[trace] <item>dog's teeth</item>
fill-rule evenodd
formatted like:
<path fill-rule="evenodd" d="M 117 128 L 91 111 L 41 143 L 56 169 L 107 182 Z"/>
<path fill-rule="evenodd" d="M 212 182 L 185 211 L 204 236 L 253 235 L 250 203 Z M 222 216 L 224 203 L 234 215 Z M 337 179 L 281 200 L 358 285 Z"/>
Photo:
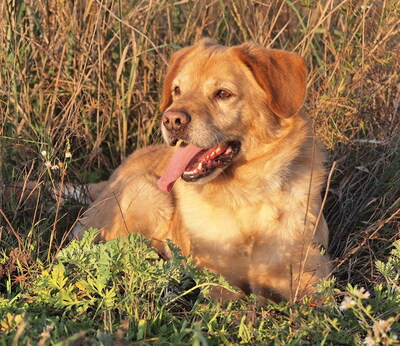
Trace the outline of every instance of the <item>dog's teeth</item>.
<path fill-rule="evenodd" d="M 202 170 L 202 163 L 200 162 L 197 167 L 198 170 Z"/>
<path fill-rule="evenodd" d="M 222 150 L 223 149 L 219 146 L 218 146 L 215 151 L 216 154 L 219 154 Z"/>
<path fill-rule="evenodd" d="M 183 142 L 183 140 L 178 140 L 176 144 L 176 147 L 179 147 Z"/>
<path fill-rule="evenodd" d="M 230 154 L 232 152 L 232 148 L 230 147 L 228 147 L 225 152 L 225 154 Z"/>
<path fill-rule="evenodd" d="M 216 154 L 214 151 L 209 155 L 212 157 L 214 157 Z"/>

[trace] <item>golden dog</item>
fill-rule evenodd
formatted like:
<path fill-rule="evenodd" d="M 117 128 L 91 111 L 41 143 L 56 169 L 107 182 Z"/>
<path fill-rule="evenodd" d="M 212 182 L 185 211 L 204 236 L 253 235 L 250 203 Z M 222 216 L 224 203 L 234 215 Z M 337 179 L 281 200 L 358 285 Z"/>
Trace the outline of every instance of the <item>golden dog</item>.
<path fill-rule="evenodd" d="M 169 255 L 165 240 L 169 238 L 187 255 L 191 255 L 198 264 L 224 276 L 247 294 L 252 293 L 269 298 L 298 299 L 311 292 L 314 284 L 329 273 L 328 257 L 321 254 L 320 245 L 327 247 L 329 228 L 320 212 L 321 204 L 320 192 L 324 177 L 321 152 L 316 148 L 309 121 L 300 111 L 306 92 L 306 71 L 304 59 L 293 53 L 280 50 L 266 49 L 251 43 L 230 47 L 223 47 L 208 39 L 204 39 L 193 46 L 182 49 L 173 55 L 165 81 L 161 105 L 162 117 L 162 132 L 167 145 L 152 146 L 136 151 L 114 172 L 109 181 L 92 186 L 91 193 L 95 200 L 73 231 L 78 238 L 89 227 L 99 228 L 101 240 L 108 240 L 133 232 L 143 233 L 162 254 Z"/>

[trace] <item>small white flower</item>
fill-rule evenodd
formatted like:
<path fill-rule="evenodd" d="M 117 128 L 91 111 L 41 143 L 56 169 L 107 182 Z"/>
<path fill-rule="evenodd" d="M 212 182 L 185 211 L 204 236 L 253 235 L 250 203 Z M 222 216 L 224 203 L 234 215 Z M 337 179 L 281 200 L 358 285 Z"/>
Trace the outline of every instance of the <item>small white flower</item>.
<path fill-rule="evenodd" d="M 377 344 L 373 338 L 369 336 L 368 336 L 364 339 L 363 344 L 369 346 L 373 346 L 377 345 Z"/>
<path fill-rule="evenodd" d="M 58 165 L 54 165 L 50 167 L 52 168 L 50 169 L 54 170 L 58 170 L 60 167 Z"/>
<path fill-rule="evenodd" d="M 44 157 L 46 157 L 47 153 L 44 149 L 42 152 L 41 150 L 41 155 Z"/>
<path fill-rule="evenodd" d="M 68 151 L 65 153 L 65 158 L 69 159 L 72 158 L 72 153 Z"/>
<path fill-rule="evenodd" d="M 44 165 L 46 166 L 44 167 L 51 168 L 52 166 L 52 165 L 50 161 L 46 161 Z"/>
<path fill-rule="evenodd" d="M 343 311 L 348 309 L 355 305 L 356 303 L 351 297 L 347 296 L 345 296 L 339 308 Z"/>
<path fill-rule="evenodd" d="M 365 291 L 365 288 L 361 288 L 359 289 L 354 289 L 353 294 L 357 297 L 362 299 L 366 299 L 369 298 L 370 294 L 368 291 Z"/>
<path fill-rule="evenodd" d="M 386 320 L 379 320 L 374 324 L 378 324 L 380 328 L 386 332 L 391 330 L 391 324 Z"/>

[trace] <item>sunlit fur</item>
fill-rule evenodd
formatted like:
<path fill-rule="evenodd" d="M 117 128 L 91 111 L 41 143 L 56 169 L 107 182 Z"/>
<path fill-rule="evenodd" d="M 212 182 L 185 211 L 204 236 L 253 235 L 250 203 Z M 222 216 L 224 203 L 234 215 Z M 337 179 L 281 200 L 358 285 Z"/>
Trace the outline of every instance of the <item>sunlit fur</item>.
<path fill-rule="evenodd" d="M 328 228 L 322 215 L 317 223 L 321 205 L 320 193 L 324 178 L 323 157 L 314 140 L 309 121 L 300 110 L 305 98 L 306 73 L 304 60 L 294 53 L 277 50 L 268 50 L 250 43 L 229 48 L 216 45 L 213 41 L 205 39 L 193 46 L 178 51 L 172 58 L 164 86 L 161 110 L 180 110 L 190 115 L 191 121 L 181 136 L 183 140 L 207 149 L 228 140 L 241 141 L 241 150 L 228 167 L 195 184 L 177 180 L 171 193 L 165 194 L 157 188 L 156 181 L 162 174 L 175 148 L 166 145 L 149 147 L 136 151 L 116 170 L 107 183 L 93 188 L 94 201 L 75 229 L 74 234 L 78 236 L 89 227 L 100 228 L 100 239 L 107 240 L 132 232 L 141 232 L 151 240 L 153 245 L 168 258 L 165 241 L 168 237 L 179 246 L 185 255 L 192 255 L 198 265 L 224 275 L 232 283 L 247 293 L 253 293 L 268 298 L 294 300 L 312 292 L 313 286 L 319 279 L 329 274 L 328 257 L 321 254 L 321 245 L 327 247 Z M 219 89 L 230 90 L 232 97 L 222 100 L 214 96 Z M 172 134 L 162 127 L 164 138 L 169 145 L 174 139 Z M 180 89 L 180 96 L 171 93 L 177 85 Z"/>

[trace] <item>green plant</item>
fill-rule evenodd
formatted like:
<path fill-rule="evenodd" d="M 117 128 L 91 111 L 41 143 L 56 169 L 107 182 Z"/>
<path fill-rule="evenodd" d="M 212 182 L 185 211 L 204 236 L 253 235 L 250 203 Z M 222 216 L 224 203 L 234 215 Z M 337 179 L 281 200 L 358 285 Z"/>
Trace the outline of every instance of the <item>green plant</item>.
<path fill-rule="evenodd" d="M 255 344 L 267 342 L 281 344 L 307 342 L 312 344 L 329 343 L 343 343 L 392 344 L 396 342 L 400 329 L 399 319 L 400 297 L 396 279 L 400 272 L 400 242 L 396 243 L 392 255 L 386 263 L 377 263 L 386 282 L 375 287 L 373 294 L 349 285 L 345 293 L 334 288 L 334 280 L 322 283 L 317 297 L 293 305 L 288 303 L 258 305 L 256 297 L 250 296 L 245 299 L 221 304 L 206 296 L 210 287 L 219 286 L 231 289 L 224 279 L 197 268 L 170 243 L 173 258 L 169 261 L 162 260 L 140 235 L 134 234 L 105 243 L 94 244 L 95 229 L 85 233 L 82 241 L 74 241 L 59 253 L 54 263 L 46 265 L 38 261 L 28 277 L 19 282 L 8 279 L 11 290 L 0 299 L 1 341 L 7 344 L 17 340 L 22 343 L 49 342 L 53 343 L 84 342 L 99 344 L 108 344 L 119 341 L 138 341 L 155 343 L 194 344 L 246 343 Z"/>

